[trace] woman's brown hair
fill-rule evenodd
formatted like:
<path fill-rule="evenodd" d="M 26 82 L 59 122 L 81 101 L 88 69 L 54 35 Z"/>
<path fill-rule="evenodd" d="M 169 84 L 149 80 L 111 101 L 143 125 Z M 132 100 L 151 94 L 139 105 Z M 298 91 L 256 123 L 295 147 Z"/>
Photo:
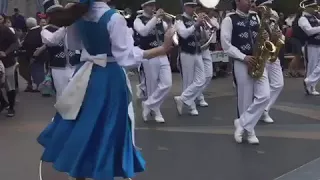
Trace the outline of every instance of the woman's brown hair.
<path fill-rule="evenodd" d="M 59 10 L 57 11 L 48 13 L 49 19 L 50 19 L 49 23 L 60 27 L 65 26 L 69 26 L 75 22 L 85 14 L 87 13 L 89 9 L 89 4 L 77 3 L 72 6 L 68 8 Z"/>

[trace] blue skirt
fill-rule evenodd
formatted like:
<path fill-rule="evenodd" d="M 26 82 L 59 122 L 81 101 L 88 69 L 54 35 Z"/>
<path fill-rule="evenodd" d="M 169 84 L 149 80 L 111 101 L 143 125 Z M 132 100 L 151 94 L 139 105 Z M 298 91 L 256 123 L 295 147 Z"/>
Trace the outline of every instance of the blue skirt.
<path fill-rule="evenodd" d="M 42 157 L 43 162 L 52 162 L 54 168 L 58 171 L 68 173 L 70 177 L 79 178 L 91 178 L 95 180 L 112 180 L 116 177 L 130 178 L 134 177 L 135 173 L 144 171 L 145 167 L 145 163 L 140 153 L 133 145 L 132 138 L 131 122 L 128 113 L 128 106 L 130 99 L 130 93 L 126 83 L 126 77 L 121 67 L 116 63 L 108 63 L 106 68 L 94 65 L 90 78 L 84 101 L 77 119 L 73 121 L 65 120 L 58 114 L 55 115 L 54 120 L 38 137 L 38 142 L 45 148 Z"/>

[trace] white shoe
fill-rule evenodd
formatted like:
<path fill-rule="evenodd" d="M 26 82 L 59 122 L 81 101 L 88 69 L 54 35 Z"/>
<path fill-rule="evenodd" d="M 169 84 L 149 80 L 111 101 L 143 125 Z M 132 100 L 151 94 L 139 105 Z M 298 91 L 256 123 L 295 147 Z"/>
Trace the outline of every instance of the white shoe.
<path fill-rule="evenodd" d="M 164 123 L 165 121 L 159 109 L 156 109 L 158 110 L 153 111 L 155 121 L 159 123 Z"/>
<path fill-rule="evenodd" d="M 151 110 L 148 106 L 147 108 L 147 105 L 145 105 L 145 102 L 142 102 L 142 110 L 143 108 L 142 113 L 142 117 L 144 121 L 148 121 L 148 118 L 151 112 Z"/>
<path fill-rule="evenodd" d="M 155 121 L 159 123 L 165 123 L 165 121 L 163 117 L 161 116 L 157 116 L 156 114 L 155 119 Z"/>
<path fill-rule="evenodd" d="M 244 129 L 240 124 L 239 118 L 238 120 L 237 118 L 234 122 L 235 129 L 234 136 L 236 142 L 238 143 L 242 143 L 243 137 Z"/>
<path fill-rule="evenodd" d="M 193 109 L 189 111 L 189 114 L 192 116 L 198 116 L 199 114 L 197 109 Z"/>
<path fill-rule="evenodd" d="M 317 96 L 319 96 L 320 94 L 316 89 L 315 87 L 311 87 L 311 91 L 312 95 Z"/>
<path fill-rule="evenodd" d="M 265 122 L 266 123 L 270 124 L 274 123 L 274 120 L 270 117 L 268 112 L 266 111 L 264 111 L 263 116 L 262 114 L 261 120 Z"/>
<path fill-rule="evenodd" d="M 177 110 L 180 116 L 181 114 L 182 116 L 183 111 L 183 107 L 184 105 L 183 101 L 182 101 L 180 96 L 175 96 L 174 98 L 176 105 Z"/>
<path fill-rule="evenodd" d="M 208 107 L 208 103 L 203 99 L 204 100 L 199 101 L 199 106 L 202 107 Z"/>
<path fill-rule="evenodd" d="M 247 136 L 248 143 L 254 145 L 258 145 L 259 143 L 259 139 L 256 137 L 255 132 L 248 132 L 248 138 Z"/>
<path fill-rule="evenodd" d="M 320 93 L 315 90 L 315 88 L 311 87 L 309 83 L 308 84 L 308 79 L 306 79 L 308 78 L 304 79 L 304 85 L 305 91 L 307 95 L 315 96 L 319 96 L 320 94 Z"/>

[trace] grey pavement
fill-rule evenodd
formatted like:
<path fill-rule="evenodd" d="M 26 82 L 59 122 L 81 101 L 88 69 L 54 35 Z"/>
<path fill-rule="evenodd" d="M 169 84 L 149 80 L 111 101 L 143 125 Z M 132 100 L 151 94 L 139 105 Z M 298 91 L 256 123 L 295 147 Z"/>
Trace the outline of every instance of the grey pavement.
<path fill-rule="evenodd" d="M 196 117 L 191 117 L 187 115 L 178 116 L 175 107 L 173 96 L 179 94 L 181 90 L 181 82 L 178 74 L 174 74 L 174 86 L 169 96 L 163 105 L 162 110 L 166 123 L 161 125 L 154 122 L 144 123 L 141 118 L 141 106 L 140 101 L 135 101 L 136 121 L 136 138 L 138 147 L 142 149 L 143 154 L 147 162 L 147 171 L 136 176 L 135 180 L 197 180 L 201 179 L 216 180 L 320 180 L 320 97 L 309 97 L 304 95 L 302 83 L 302 79 L 286 79 L 284 89 L 278 101 L 271 111 L 271 115 L 276 121 L 274 125 L 259 124 L 256 131 L 261 143 L 258 147 L 246 144 L 236 144 L 233 139 L 233 121 L 236 116 L 235 94 L 232 84 L 232 78 L 214 79 L 205 93 L 206 100 L 209 104 L 209 108 L 199 108 L 200 115 Z M 44 98 L 37 94 L 21 92 L 18 97 L 17 114 L 15 118 L 6 118 L 4 114 L 0 114 L 0 166 L 1 179 L 14 180 L 38 180 L 38 167 L 42 149 L 36 142 L 36 138 L 43 128 L 50 122 L 54 112 L 53 106 L 55 98 Z M 45 180 L 67 180 L 66 175 L 55 172 L 49 164 L 44 164 L 43 169 Z M 134 88 L 137 81 L 136 76 L 132 78 Z"/>

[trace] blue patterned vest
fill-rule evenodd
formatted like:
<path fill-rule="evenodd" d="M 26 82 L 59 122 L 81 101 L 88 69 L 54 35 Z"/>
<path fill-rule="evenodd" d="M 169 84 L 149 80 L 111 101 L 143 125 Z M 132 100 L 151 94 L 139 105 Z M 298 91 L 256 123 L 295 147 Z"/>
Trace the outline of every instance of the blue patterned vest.
<path fill-rule="evenodd" d="M 107 30 L 107 25 L 109 22 L 113 14 L 117 13 L 115 9 L 111 9 L 107 11 L 101 16 L 101 17 L 98 22 L 89 21 L 82 19 L 77 22 L 77 24 L 78 28 L 79 26 L 81 39 L 84 47 L 90 55 L 107 54 L 108 58 L 109 57 L 113 56 L 111 50 L 111 43 L 109 34 Z"/>
<path fill-rule="evenodd" d="M 253 53 L 253 48 L 257 34 L 258 34 L 259 27 L 259 23 L 258 18 L 256 14 L 252 13 L 247 17 L 243 17 L 239 15 L 236 13 L 230 15 L 230 17 L 232 21 L 233 28 L 232 33 L 232 37 L 231 44 L 236 47 L 243 53 L 247 55 L 252 55 Z"/>
<path fill-rule="evenodd" d="M 147 36 L 139 36 L 139 44 L 140 48 L 144 50 L 151 49 L 155 47 L 158 47 L 162 45 L 164 40 L 164 33 L 165 33 L 162 20 L 158 20 L 157 24 L 156 24 L 155 28 L 152 29 Z M 141 15 L 137 17 L 140 18 L 143 24 L 145 25 L 152 19 L 143 15 Z"/>
<path fill-rule="evenodd" d="M 59 45 L 55 46 L 48 46 L 47 49 L 49 53 L 50 57 L 49 62 L 49 66 L 52 67 L 60 67 L 58 68 L 66 67 L 67 63 L 68 64 L 66 55 L 65 50 L 65 39 L 64 39 L 59 42 Z M 70 65 L 74 65 L 78 63 L 78 58 L 75 53 L 75 51 L 69 50 L 67 52 L 69 57 L 69 61 Z M 52 25 L 48 25 L 45 29 L 52 33 L 53 33 L 59 29 L 60 28 Z"/>
<path fill-rule="evenodd" d="M 314 34 L 316 35 L 308 36 L 307 39 L 307 43 L 313 45 L 320 45 L 320 34 Z M 315 16 L 311 15 L 305 15 L 305 16 L 309 22 L 312 27 L 316 27 L 320 25 L 320 23 L 319 23 L 317 18 Z"/>
<path fill-rule="evenodd" d="M 200 28 L 197 28 L 192 35 L 185 39 L 180 36 L 179 37 L 179 45 L 181 49 L 181 53 L 182 52 L 190 54 L 200 54 L 201 52 L 201 48 L 200 50 L 201 44 L 200 42 L 201 38 Z M 181 18 L 186 28 L 188 28 L 194 25 L 195 23 L 196 22 L 192 19 L 190 19 L 182 15 Z"/>

